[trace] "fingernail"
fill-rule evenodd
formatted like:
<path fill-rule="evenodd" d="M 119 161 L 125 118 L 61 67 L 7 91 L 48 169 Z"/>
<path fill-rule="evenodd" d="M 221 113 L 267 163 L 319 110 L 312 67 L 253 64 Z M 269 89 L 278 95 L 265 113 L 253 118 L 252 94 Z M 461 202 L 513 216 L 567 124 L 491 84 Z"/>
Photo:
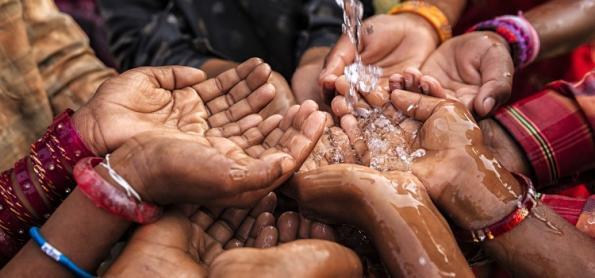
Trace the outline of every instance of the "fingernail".
<path fill-rule="evenodd" d="M 425 95 L 429 94 L 429 88 L 428 84 L 423 83 L 423 84 L 420 85 L 420 88 L 423 94 L 427 94 Z"/>
<path fill-rule="evenodd" d="M 483 102 L 483 105 L 486 112 L 487 113 L 491 112 L 495 105 L 495 99 L 491 97 L 487 97 Z"/>

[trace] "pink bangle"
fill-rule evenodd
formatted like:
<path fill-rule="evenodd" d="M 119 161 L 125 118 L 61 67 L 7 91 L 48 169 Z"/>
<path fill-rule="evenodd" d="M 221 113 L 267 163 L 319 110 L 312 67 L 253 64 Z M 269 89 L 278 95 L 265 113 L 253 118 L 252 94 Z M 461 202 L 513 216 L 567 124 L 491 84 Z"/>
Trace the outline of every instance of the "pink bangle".
<path fill-rule="evenodd" d="M 124 192 L 111 184 L 102 177 L 93 168 L 104 160 L 98 157 L 91 157 L 83 159 L 77 163 L 74 169 L 74 174 L 79 190 L 95 203 L 96 206 L 124 219 L 141 224 L 150 223 L 158 220 L 162 213 L 162 208 L 155 205 L 144 202 L 140 202 L 129 196 Z"/>
<path fill-rule="evenodd" d="M 25 232 L 27 230 L 28 226 L 27 222 L 21 217 L 19 217 L 19 211 L 14 209 L 10 204 L 9 197 L 5 193 L 11 185 L 11 181 L 12 169 L 4 172 L 0 175 L 0 190 L 2 193 L 0 197 L 0 226 L 7 234 L 11 235 L 20 240 L 24 240 Z"/>
<path fill-rule="evenodd" d="M 39 219 L 50 212 L 50 208 L 46 204 L 37 190 L 33 182 L 30 177 L 30 174 L 28 168 L 28 158 L 26 157 L 15 163 L 14 168 L 14 174 L 16 181 L 20 188 L 23 194 L 34 211 L 39 217 L 34 224 L 41 224 Z"/>

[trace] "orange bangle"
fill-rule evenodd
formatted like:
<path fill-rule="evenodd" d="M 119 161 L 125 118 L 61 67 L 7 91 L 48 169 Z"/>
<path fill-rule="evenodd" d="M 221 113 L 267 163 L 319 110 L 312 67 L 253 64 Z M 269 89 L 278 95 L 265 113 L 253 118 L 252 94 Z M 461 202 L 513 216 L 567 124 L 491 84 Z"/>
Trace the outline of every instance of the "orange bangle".
<path fill-rule="evenodd" d="M 408 1 L 402 3 L 395 6 L 389 10 L 388 14 L 393 15 L 404 13 L 413 13 L 423 17 L 433 26 L 439 37 L 441 43 L 452 37 L 452 29 L 449 23 L 447 18 L 441 10 L 437 7 L 431 4 L 421 1 Z"/>

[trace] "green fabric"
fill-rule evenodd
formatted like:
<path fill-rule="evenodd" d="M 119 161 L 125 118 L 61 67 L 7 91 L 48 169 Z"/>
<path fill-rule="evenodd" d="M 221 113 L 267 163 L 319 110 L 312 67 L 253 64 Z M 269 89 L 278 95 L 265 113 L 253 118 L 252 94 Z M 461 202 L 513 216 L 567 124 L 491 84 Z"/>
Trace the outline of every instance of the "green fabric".
<path fill-rule="evenodd" d="M 375 0 L 373 1 L 375 12 L 375 14 L 382 14 L 386 13 L 394 6 L 400 3 L 402 1 L 398 0 Z"/>

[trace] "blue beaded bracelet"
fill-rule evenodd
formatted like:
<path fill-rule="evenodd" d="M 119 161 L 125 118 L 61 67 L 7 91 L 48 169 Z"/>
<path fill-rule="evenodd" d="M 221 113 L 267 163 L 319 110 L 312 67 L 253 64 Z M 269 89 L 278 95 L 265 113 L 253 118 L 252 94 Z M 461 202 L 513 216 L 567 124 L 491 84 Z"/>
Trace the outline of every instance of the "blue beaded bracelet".
<path fill-rule="evenodd" d="M 95 277 L 79 267 L 72 261 L 58 250 L 46 241 L 46 239 L 42 236 L 38 227 L 31 227 L 29 230 L 29 234 L 34 241 L 40 246 L 42 252 L 48 256 L 74 273 L 76 277 L 89 278 L 93 278 Z"/>

